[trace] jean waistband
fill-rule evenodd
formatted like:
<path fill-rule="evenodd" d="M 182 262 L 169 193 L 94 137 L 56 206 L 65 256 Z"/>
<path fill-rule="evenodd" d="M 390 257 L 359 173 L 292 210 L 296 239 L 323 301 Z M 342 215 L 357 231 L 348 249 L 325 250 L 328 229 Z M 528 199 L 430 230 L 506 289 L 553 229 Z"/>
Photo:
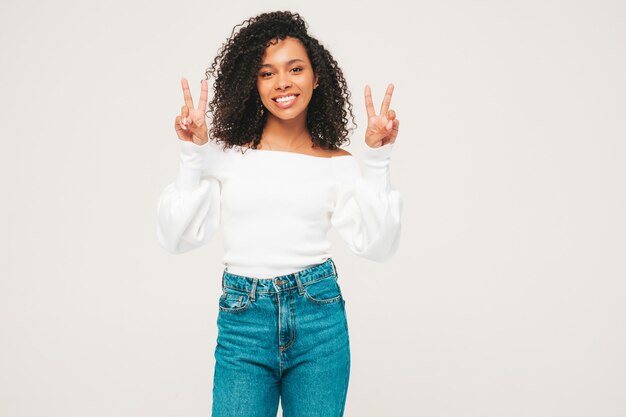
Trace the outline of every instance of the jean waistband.
<path fill-rule="evenodd" d="M 222 287 L 236 289 L 250 293 L 252 300 L 256 293 L 276 293 L 305 285 L 310 282 L 338 274 L 333 259 L 329 258 L 324 262 L 294 273 L 270 278 L 265 278 L 261 279 L 233 274 L 224 270 L 222 278 Z"/>

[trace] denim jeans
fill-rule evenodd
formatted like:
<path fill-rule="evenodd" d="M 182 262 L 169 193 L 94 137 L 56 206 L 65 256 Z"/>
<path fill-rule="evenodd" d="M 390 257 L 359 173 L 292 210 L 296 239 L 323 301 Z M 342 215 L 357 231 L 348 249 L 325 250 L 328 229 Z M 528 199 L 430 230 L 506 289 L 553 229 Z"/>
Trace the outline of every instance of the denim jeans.
<path fill-rule="evenodd" d="M 337 269 L 329 257 L 325 262 L 295 273 L 266 279 L 253 278 L 232 274 L 224 270 L 217 322 L 218 327 L 213 392 L 212 417 L 277 417 L 279 398 L 284 417 L 342 417 L 344 412 L 350 372 L 350 355 L 347 319 L 344 300 L 338 282 Z"/>

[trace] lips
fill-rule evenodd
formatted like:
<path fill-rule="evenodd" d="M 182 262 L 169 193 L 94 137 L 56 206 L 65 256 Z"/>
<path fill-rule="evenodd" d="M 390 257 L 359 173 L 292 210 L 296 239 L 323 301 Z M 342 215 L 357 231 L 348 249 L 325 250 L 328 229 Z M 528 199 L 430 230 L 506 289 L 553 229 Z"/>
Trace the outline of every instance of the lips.
<path fill-rule="evenodd" d="M 294 93 L 288 93 L 290 94 L 285 94 L 273 97 L 272 96 L 272 100 L 276 100 L 276 99 L 285 97 L 296 96 L 296 97 L 300 94 Z"/>
<path fill-rule="evenodd" d="M 276 104 L 276 106 L 282 109 L 285 109 L 290 107 L 297 101 L 299 94 L 285 94 L 287 95 L 283 95 L 272 98 L 272 99 Z M 295 96 L 295 98 L 288 101 L 282 103 L 275 100 L 278 98 L 283 97 L 289 97 L 291 96 Z"/>

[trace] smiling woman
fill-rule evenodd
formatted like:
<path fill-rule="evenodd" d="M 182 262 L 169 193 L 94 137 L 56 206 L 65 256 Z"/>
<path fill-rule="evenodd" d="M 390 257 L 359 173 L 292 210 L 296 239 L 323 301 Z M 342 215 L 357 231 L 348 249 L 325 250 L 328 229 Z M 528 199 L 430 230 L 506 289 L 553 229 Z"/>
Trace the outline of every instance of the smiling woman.
<path fill-rule="evenodd" d="M 266 126 L 266 134 L 271 137 L 271 131 L 275 129 L 277 124 L 275 119 L 287 120 L 300 119 L 293 122 L 304 127 L 306 120 L 306 112 L 314 90 L 317 86 L 318 76 L 314 73 L 305 48 L 299 40 L 295 38 L 288 37 L 283 40 L 275 41 L 266 49 L 261 67 L 261 73 L 257 81 L 257 88 L 263 104 L 270 112 Z M 276 107 L 282 110 L 292 109 L 288 112 L 275 111 Z M 266 67 L 272 71 L 265 71 Z"/>
<path fill-rule="evenodd" d="M 348 139 L 348 114 L 353 118 L 347 86 L 339 66 L 326 49 L 307 33 L 305 21 L 296 13 L 274 11 L 250 19 L 223 47 L 208 73 L 217 74 L 214 97 L 209 106 L 214 118 L 209 132 L 205 116 L 208 98 L 208 83 L 203 79 L 199 105 L 195 108 L 187 80 L 182 78 L 184 105 L 174 124 L 180 143 L 180 168 L 177 180 L 164 189 L 159 200 L 157 236 L 162 246 L 172 253 L 184 253 L 203 246 L 222 228 L 224 244 L 222 294 L 217 302 L 218 312 L 212 417 L 258 416 L 275 417 L 280 399 L 285 416 L 340 417 L 344 413 L 350 370 L 350 350 L 345 302 L 327 235 L 332 226 L 356 255 L 379 262 L 390 259 L 399 247 L 402 200 L 400 193 L 391 186 L 389 164 L 400 123 L 389 109 L 393 88 L 390 84 L 378 115 L 375 111 L 368 86 L 365 90 L 368 126 L 365 133 L 364 170 L 350 153 L 338 147 Z"/>
<path fill-rule="evenodd" d="M 318 75 L 314 73 L 305 48 L 297 38 L 288 37 L 282 40 L 274 40 L 267 48 L 263 56 L 263 61 L 261 73 L 257 80 L 257 90 L 263 104 L 269 112 L 262 138 L 262 143 L 267 145 L 271 150 L 287 145 L 288 148 L 297 149 L 299 145 L 309 144 L 313 142 L 306 127 L 307 110 L 315 88 L 317 88 Z M 272 70 L 266 72 L 265 67 Z"/>

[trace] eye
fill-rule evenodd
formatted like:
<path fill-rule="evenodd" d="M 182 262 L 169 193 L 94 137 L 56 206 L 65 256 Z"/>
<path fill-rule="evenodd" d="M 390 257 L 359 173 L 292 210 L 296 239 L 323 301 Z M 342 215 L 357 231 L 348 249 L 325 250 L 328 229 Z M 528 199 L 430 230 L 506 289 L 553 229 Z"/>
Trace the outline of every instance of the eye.
<path fill-rule="evenodd" d="M 261 77 L 265 77 L 266 74 L 272 74 L 269 72 L 264 72 L 260 74 Z"/>
<path fill-rule="evenodd" d="M 299 67 L 295 67 L 297 68 L 293 68 L 293 70 L 301 70 L 298 72 L 302 72 L 303 69 Z"/>

